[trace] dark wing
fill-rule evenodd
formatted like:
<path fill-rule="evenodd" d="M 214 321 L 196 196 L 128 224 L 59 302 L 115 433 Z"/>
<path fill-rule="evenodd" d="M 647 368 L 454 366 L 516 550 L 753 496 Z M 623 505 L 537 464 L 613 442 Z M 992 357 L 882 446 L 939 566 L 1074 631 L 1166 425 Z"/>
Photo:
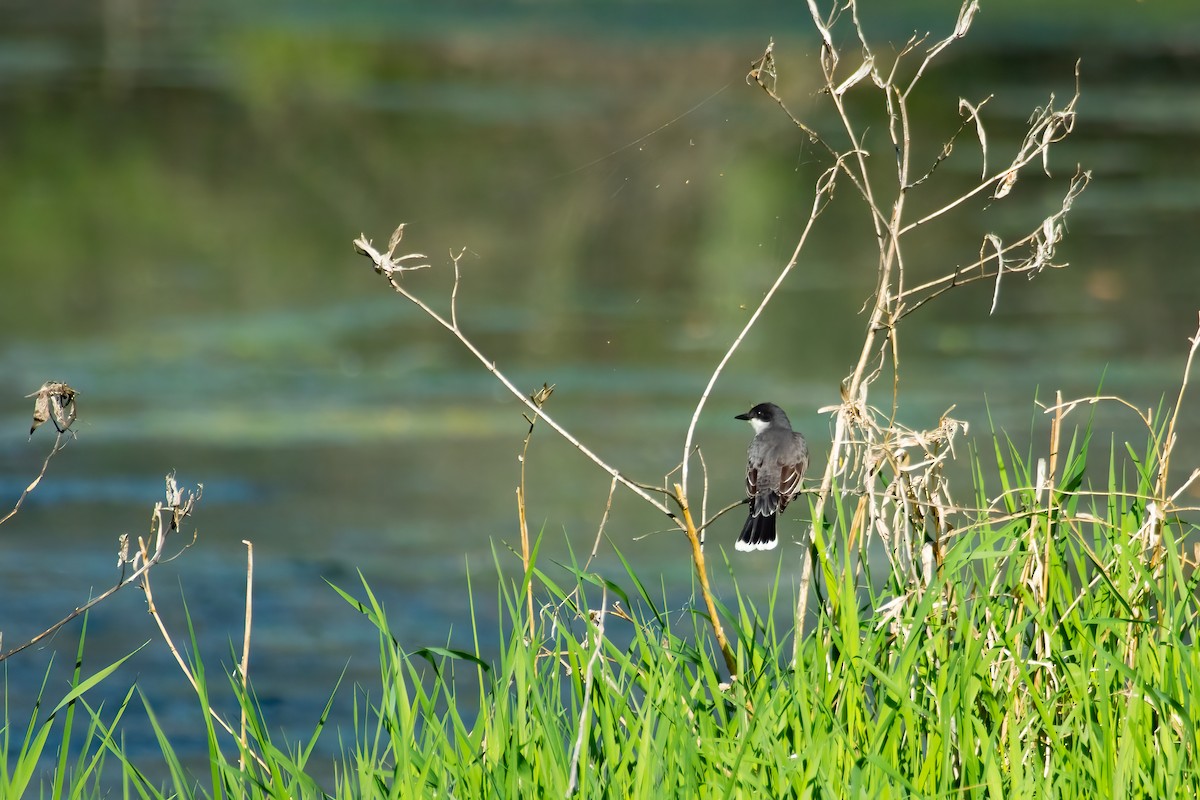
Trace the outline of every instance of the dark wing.
<path fill-rule="evenodd" d="M 779 493 L 771 486 L 770 472 L 761 472 L 761 462 L 753 460 L 748 462 L 746 478 L 747 492 L 751 502 L 751 517 L 774 516 L 779 509 Z M 765 483 L 760 485 L 760 475 Z"/>
<path fill-rule="evenodd" d="M 785 509 L 787 505 L 799 491 L 803 474 L 803 466 L 796 464 L 782 464 L 781 468 L 780 483 L 780 509 Z"/>
<path fill-rule="evenodd" d="M 801 481 L 808 465 L 808 455 L 806 441 L 797 434 L 798 450 L 796 460 L 792 463 L 780 463 L 780 510 L 785 509 L 787 505 L 799 492 L 801 485 Z"/>

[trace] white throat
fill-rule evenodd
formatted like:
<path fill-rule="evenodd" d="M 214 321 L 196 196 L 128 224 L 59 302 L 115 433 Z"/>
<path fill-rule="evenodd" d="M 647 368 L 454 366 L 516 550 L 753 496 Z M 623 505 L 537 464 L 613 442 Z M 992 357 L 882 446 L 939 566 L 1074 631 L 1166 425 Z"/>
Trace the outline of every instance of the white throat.
<path fill-rule="evenodd" d="M 760 434 L 770 426 L 770 422 L 755 418 L 750 418 L 749 422 L 756 434 Z"/>

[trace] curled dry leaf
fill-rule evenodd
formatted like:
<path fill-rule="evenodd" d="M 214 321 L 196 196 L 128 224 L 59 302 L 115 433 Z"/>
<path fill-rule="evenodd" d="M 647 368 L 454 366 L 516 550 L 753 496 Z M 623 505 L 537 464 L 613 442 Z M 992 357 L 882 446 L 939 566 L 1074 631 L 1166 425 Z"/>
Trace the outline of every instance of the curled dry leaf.
<path fill-rule="evenodd" d="M 400 223 L 391 236 L 389 240 L 387 254 L 389 257 L 393 255 L 397 246 L 398 246 L 402 239 L 406 223 Z"/>
<path fill-rule="evenodd" d="M 959 111 L 960 115 L 966 112 L 969 119 L 974 120 L 977 136 L 982 150 L 982 167 L 981 178 L 986 179 L 987 175 L 987 153 L 988 149 L 986 133 L 980 114 L 980 110 L 993 97 L 990 95 L 975 106 L 965 99 L 959 98 Z"/>
<path fill-rule="evenodd" d="M 978 0 L 971 0 L 971 2 L 964 3 L 960 10 L 953 36 L 960 39 L 966 35 L 979 8 Z"/>
<path fill-rule="evenodd" d="M 29 433 L 31 438 L 36 429 L 46 422 L 52 420 L 59 433 L 65 432 L 76 419 L 75 390 L 64 382 L 47 381 L 35 392 L 25 397 L 36 397 L 33 422 Z"/>
<path fill-rule="evenodd" d="M 872 74 L 874 66 L 874 61 L 873 57 L 868 55 L 863 62 L 855 72 L 834 89 L 834 94 L 840 97 L 848 90 L 858 83 L 865 77 Z M 875 83 L 879 85 L 880 81 L 876 78 Z"/>

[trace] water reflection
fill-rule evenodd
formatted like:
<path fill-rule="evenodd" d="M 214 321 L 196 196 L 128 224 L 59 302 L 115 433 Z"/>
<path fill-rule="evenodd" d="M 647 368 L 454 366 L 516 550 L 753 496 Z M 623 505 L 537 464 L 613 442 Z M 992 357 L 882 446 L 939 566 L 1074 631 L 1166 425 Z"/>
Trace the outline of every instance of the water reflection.
<path fill-rule="evenodd" d="M 741 75 L 770 34 L 776 38 L 794 112 L 826 125 L 806 75 L 815 50 L 795 11 L 767 7 L 755 24 L 654 4 L 661 19 L 593 19 L 579 8 L 534 22 L 521 10 L 470 23 L 408 8 L 326 26 L 315 8 L 268 18 L 196 12 L 148 51 L 99 35 L 77 60 L 55 56 L 79 31 L 51 18 L 6 46 L 0 137 L 0 239 L 5 243 L 0 362 L 0 499 L 15 498 L 41 463 L 46 437 L 28 444 L 26 394 L 51 377 L 80 389 L 80 437 L 54 464 L 36 499 L 4 528 L 0 627 L 9 646 L 108 584 L 118 532 L 140 533 L 166 470 L 205 486 L 196 545 L 158 577 L 158 597 L 178 625 L 175 580 L 186 596 L 211 671 L 240 639 L 245 537 L 257 542 L 254 678 L 274 722 L 307 734 L 338 675 L 373 686 L 375 637 L 322 580 L 354 591 L 360 569 L 386 603 L 405 647 L 468 641 L 467 573 L 476 587 L 480 634 L 493 633 L 493 545 L 510 568 L 521 411 L 458 345 L 384 288 L 349 243 L 362 230 L 379 242 L 403 219 L 409 242 L 439 266 L 410 280 L 444 308 L 450 250 L 465 247 L 459 314 L 472 338 L 521 386 L 559 385 L 550 407 L 558 418 L 630 474 L 654 482 L 675 465 L 690 411 L 716 360 L 791 252 L 822 157 Z M 926 426 L 951 405 L 982 434 L 988 406 L 999 425 L 1028 432 L 1034 393 L 1109 391 L 1149 407 L 1175 388 L 1199 299 L 1189 254 L 1197 251 L 1195 121 L 1182 111 L 1194 91 L 1195 59 L 1146 63 L 1101 35 L 1017 51 L 1012 18 L 999 13 L 997 35 L 983 23 L 951 66 L 930 76 L 928 161 L 958 124 L 956 98 L 994 94 L 994 150 L 1049 93 L 1070 94 L 1075 50 L 1105 53 L 1085 74 L 1079 134 L 1052 159 L 1056 178 L 1023 181 L 1019 205 L 969 208 L 960 221 L 913 242 L 913 277 L 937 275 L 975 258 L 981 229 L 1019 232 L 1052 210 L 1078 160 L 1098 176 L 1070 217 L 1066 270 L 1005 284 L 997 314 L 989 316 L 992 286 L 973 286 L 911 318 L 903 337 L 903 420 Z M 717 503 L 740 493 L 745 430 L 730 417 L 763 398 L 783 401 L 819 455 L 828 424 L 815 410 L 832 402 L 858 346 L 874 262 L 872 237 L 846 187 L 806 252 L 801 266 L 720 383 L 699 428 Z M 591 547 L 609 483 L 569 447 L 539 430 L 528 461 L 532 526 L 546 531 L 546 560 Z M 654 514 L 618 495 L 607 533 L 650 580 L 661 575 L 673 609 L 684 608 L 690 588 L 687 555 Z M 197 710 L 157 642 L 134 657 L 111 695 L 136 680 L 173 733 L 194 730 Z M 132 590 L 101 609 L 90 624 L 89 659 L 101 666 L 156 635 Z M 979 161 L 964 153 L 938 168 L 946 184 L 913 201 L 932 206 L 973 179 Z M 44 652 L 9 663 L 9 695 L 27 699 L 42 678 Z M 776 567 L 772 558 L 734 562 L 742 587 L 769 586 Z M 1102 411 L 1101 422 L 1140 443 L 1129 416 Z M 1191 423 L 1181 436 L 1187 463 L 1195 463 L 1197 434 Z M 72 654 L 77 628 L 67 629 L 51 646 Z M 348 720 L 349 690 L 341 692 L 334 719 Z M 688 35 L 660 36 L 686 14 Z M 709 542 L 733 541 L 733 518 Z M 609 551 L 600 566 L 620 574 Z"/>

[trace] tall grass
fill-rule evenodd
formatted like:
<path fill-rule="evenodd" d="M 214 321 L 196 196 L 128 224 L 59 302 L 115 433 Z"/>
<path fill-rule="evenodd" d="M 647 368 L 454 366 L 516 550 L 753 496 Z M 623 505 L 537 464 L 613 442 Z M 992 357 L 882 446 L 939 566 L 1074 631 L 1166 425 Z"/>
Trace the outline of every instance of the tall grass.
<path fill-rule="evenodd" d="M 838 503 L 819 527 L 828 545 L 846 556 L 818 571 L 822 600 L 791 661 L 793 631 L 777 628 L 793 598 L 776 609 L 777 588 L 760 608 L 735 586 L 719 610 L 735 635 L 738 677 L 730 683 L 702 604 L 669 612 L 623 557 L 624 574 L 606 577 L 573 564 L 549 569 L 535 559 L 521 581 L 499 580 L 502 651 L 489 657 L 476 642 L 471 651 L 412 647 L 393 638 L 386 610 L 367 585 L 333 588 L 379 633 L 379 686 L 355 686 L 352 730 L 338 730 L 343 754 L 332 767 L 311 761 L 328 713 L 303 742 L 276 742 L 267 714 L 238 679 L 214 680 L 194 654 L 199 720 L 207 720 L 212 694 L 231 691 L 248 717 L 245 744 L 206 723 L 211 770 L 191 775 L 148 704 L 150 725 L 162 751 L 160 763 L 135 764 L 122 747 L 121 718 L 134 693 L 113 711 L 85 704 L 84 692 L 113 673 L 119 662 L 87 678 L 77 672 L 71 689 L 48 714 L 39 703 L 18 745 L 11 706 L 5 710 L 3 796 L 91 797 L 109 794 L 115 784 L 129 797 L 848 797 L 1180 797 L 1200 794 L 1196 741 L 1200 656 L 1195 648 L 1199 573 L 1185 552 L 1197 541 L 1193 523 L 1154 510 L 1162 425 L 1153 426 L 1144 449 L 1113 446 L 1100 458 L 1089 420 L 1058 453 L 1059 481 L 1049 481 L 1043 457 L 994 431 L 988 449 L 970 453 L 976 499 L 924 587 L 895 568 L 855 555 L 862 516 Z M 89 722 L 73 762 L 66 758 L 81 702 Z M 527 584 L 539 599 L 531 638 L 525 602 Z M 57 740 L 59 756 L 47 775 L 35 771 Z"/>
<path fill-rule="evenodd" d="M 1145 446 L 1095 445 L 1092 419 L 1071 431 L 1067 417 L 1101 398 L 1054 405 L 1049 441 L 1022 449 L 1000 430 L 967 458 L 975 486 L 967 504 L 949 490 L 944 470 L 966 425 L 945 417 L 931 430 L 911 430 L 897 423 L 900 385 L 897 327 L 915 309 L 963 283 L 990 281 L 997 303 L 1003 278 L 1052 269 L 1066 214 L 1089 179 L 1082 169 L 1065 185 L 1058 209 L 1011 243 L 986 232 L 977 261 L 943 266 L 942 277 L 906 276 L 901 244 L 910 231 L 947 220 L 966 201 L 993 203 L 1011 195 L 1016 177 L 1074 129 L 1077 92 L 1065 105 L 1036 108 L 1021 148 L 991 165 L 979 110 L 991 98 L 961 103 L 964 130 L 977 130 L 983 178 L 975 189 L 912 220 L 905 208 L 951 151 L 955 132 L 932 165 L 912 166 L 910 96 L 936 55 L 966 35 L 979 4 L 966 0 L 946 38 L 872 49 L 853 4 L 808 5 L 821 40 L 820 69 L 838 124 L 823 135 L 787 110 L 771 42 L 746 78 L 772 98 L 827 160 L 794 253 L 713 372 L 693 414 L 673 488 L 641 484 L 606 462 L 544 411 L 551 386 L 525 396 L 465 334 L 457 321 L 458 255 L 445 313 L 437 312 L 408 286 L 408 273 L 430 266 L 417 253 L 395 256 L 405 228 L 399 225 L 383 253 L 362 236 L 354 242 L 388 284 L 468 349 L 529 410 L 530 431 L 537 420 L 577 448 L 618 484 L 665 515 L 690 543 L 698 590 L 686 608 L 669 609 L 622 556 L 623 575 L 602 575 L 576 562 L 550 570 L 523 539 L 521 580 L 499 580 L 500 653 L 483 653 L 478 632 L 469 652 L 397 641 L 371 586 L 333 587 L 379 636 L 379 686 L 355 686 L 352 730 L 338 730 L 341 755 L 332 766 L 313 762 L 331 705 L 304 742 L 280 741 L 243 673 L 214 681 L 196 652 L 178 662 L 193 684 L 210 760 L 206 774 L 192 774 L 143 697 L 162 760 L 136 764 L 123 747 L 121 721 L 136 692 L 111 710 L 86 705 L 84 694 L 120 663 L 84 679 L 78 667 L 71 690 L 48 714 L 39 700 L 19 744 L 7 706 L 0 777 L 7 798 L 38 788 L 44 797 L 98 797 L 114 786 L 126 797 L 458 797 L 1200 797 L 1197 761 L 1196 530 L 1176 501 L 1200 476 L 1197 470 L 1178 488 L 1168 481 L 1180 405 L 1145 417 Z M 739 589 L 716 597 L 701 542 L 708 491 L 688 494 L 694 432 L 708 395 L 799 257 L 839 178 L 864 203 L 881 252 L 860 358 L 842 386 L 827 466 L 808 507 L 812 535 L 797 598 L 770 593 L 761 607 Z M 854 88 L 881 92 L 883 116 L 856 122 L 843 96 Z M 213 713 L 213 696 L 230 691 L 245 721 L 238 729 Z M 877 410 L 867 396 L 888 365 L 893 378 L 890 410 Z M 886 130 L 889 157 L 872 161 L 864 144 L 869 130 Z M 37 776 L 56 735 L 58 755 L 52 771 Z M 76 741 L 76 710 L 82 703 L 90 724 Z M 1200 338 L 1198 330 L 1184 374 L 1185 388 Z"/>
<path fill-rule="evenodd" d="M 1158 544 L 1146 540 L 1154 473 L 1153 446 L 1123 470 L 1114 451 L 1101 464 L 1099 488 L 1089 486 L 1092 432 L 1089 423 L 1061 454 L 1062 482 L 1054 488 L 1038 483 L 1036 462 L 1000 434 L 993 437 L 1001 508 L 992 508 L 981 455 L 973 456 L 980 510 L 955 538 L 931 584 L 918 591 L 891 576 L 873 586 L 865 563 L 845 558 L 829 576 L 830 603 L 801 640 L 799 661 L 790 664 L 790 646 L 775 626 L 774 593 L 763 610 L 738 591 L 723 612 L 737 633 L 740 679 L 727 684 L 700 610 L 678 618 L 664 613 L 629 566 L 619 583 L 575 570 L 561 585 L 535 565 L 532 577 L 545 589 L 537 644 L 526 641 L 519 585 L 505 586 L 500 597 L 508 619 L 508 643 L 495 667 L 482 665 L 480 655 L 429 651 L 407 656 L 391 640 L 385 613 L 367 589 L 361 609 L 381 632 L 383 693 L 361 712 L 372 720 L 372 734 L 347 763 L 334 792 L 339 796 L 565 796 L 572 787 L 579 796 L 981 796 L 992 797 L 1195 796 L 1200 790 L 1195 734 L 1200 663 L 1193 645 L 1197 578 L 1180 545 L 1195 529 L 1179 519 L 1164 520 Z M 853 514 L 837 513 L 824 531 L 845 552 L 853 552 Z M 479 692 L 460 693 L 453 678 L 463 668 L 473 673 Z"/>

